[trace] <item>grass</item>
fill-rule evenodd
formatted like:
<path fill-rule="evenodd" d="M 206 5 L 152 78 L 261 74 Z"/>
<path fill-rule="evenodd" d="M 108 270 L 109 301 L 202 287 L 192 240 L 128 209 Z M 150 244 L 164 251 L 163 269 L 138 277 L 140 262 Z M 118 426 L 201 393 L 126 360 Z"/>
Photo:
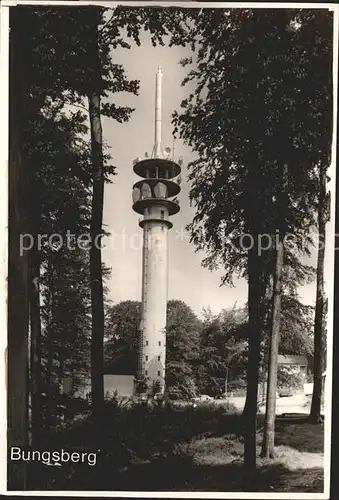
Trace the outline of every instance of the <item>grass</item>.
<path fill-rule="evenodd" d="M 258 471 L 256 484 L 253 484 L 253 491 L 323 492 L 323 424 L 313 425 L 302 419 L 279 418 L 276 424 L 276 459 L 268 460 L 260 457 L 262 435 L 258 434 L 257 461 Z M 185 456 L 190 458 L 193 468 L 200 471 L 204 471 L 204 485 L 205 491 L 225 491 L 222 486 L 228 485 L 234 491 L 241 491 L 241 483 L 243 452 L 243 446 L 242 439 L 235 436 L 226 435 L 218 437 L 205 437 L 192 440 L 188 443 L 178 446 L 176 451 L 181 460 Z M 220 467 L 225 475 L 221 475 L 219 484 Z"/>
<path fill-rule="evenodd" d="M 291 419 L 287 418 L 278 418 L 276 424 L 275 442 L 277 446 L 287 444 L 291 447 L 302 452 L 323 453 L 324 449 L 324 425 L 323 423 L 315 425 L 307 421 L 307 419 L 291 418 Z"/>
<path fill-rule="evenodd" d="M 98 464 L 94 467 L 76 464 L 32 472 L 31 477 L 39 478 L 33 489 L 110 491 L 114 490 L 137 491 L 242 491 L 243 431 L 242 417 L 230 404 L 213 406 L 203 405 L 197 408 L 179 407 L 151 408 L 138 406 L 119 408 L 115 405 L 108 405 L 102 417 L 99 434 L 90 418 L 85 418 L 56 433 L 50 445 L 67 448 L 80 446 L 91 451 L 99 449 Z M 311 424 L 301 418 L 279 418 L 276 422 L 276 459 L 268 461 L 259 457 L 262 434 L 258 434 L 258 472 L 252 491 L 321 492 L 323 488 L 323 424 Z"/>

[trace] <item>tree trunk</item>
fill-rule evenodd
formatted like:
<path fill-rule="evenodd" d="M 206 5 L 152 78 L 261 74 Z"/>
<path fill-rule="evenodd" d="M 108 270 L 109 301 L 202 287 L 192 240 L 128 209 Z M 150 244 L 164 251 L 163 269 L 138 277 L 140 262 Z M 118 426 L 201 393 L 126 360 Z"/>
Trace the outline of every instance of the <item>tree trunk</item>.
<path fill-rule="evenodd" d="M 274 458 L 274 440 L 275 426 L 276 404 L 277 380 L 278 360 L 278 356 L 280 336 L 281 293 L 281 285 L 284 249 L 282 241 L 279 241 L 276 252 L 276 266 L 274 280 L 271 332 L 270 338 L 269 351 L 268 376 L 267 386 L 266 407 L 264 431 L 262 446 L 262 456 L 269 458 Z"/>
<path fill-rule="evenodd" d="M 226 370 L 225 381 L 225 394 L 227 398 L 228 395 L 228 371 L 229 371 L 227 366 Z"/>
<path fill-rule="evenodd" d="M 260 362 L 261 342 L 265 311 L 266 280 L 264 270 L 263 258 L 258 255 L 258 249 L 256 243 L 248 253 L 248 282 L 249 286 L 248 291 L 249 329 L 249 347 L 247 369 L 247 390 L 245 407 L 243 412 L 244 422 L 244 489 L 251 489 L 256 469 L 256 446 L 258 387 Z M 256 232 L 252 234 L 260 234 Z"/>
<path fill-rule="evenodd" d="M 8 230 L 9 234 L 8 259 L 8 349 L 7 356 L 8 368 L 7 372 L 8 388 L 8 412 L 7 417 L 8 435 L 8 449 L 15 446 L 24 448 L 28 443 L 28 356 L 29 296 L 29 262 L 27 250 L 20 256 L 20 236 L 29 232 L 28 217 L 28 187 L 27 172 L 23 165 L 22 152 L 22 128 L 24 123 L 23 112 L 25 105 L 23 75 L 23 51 L 24 42 L 21 38 L 24 33 L 24 23 L 21 7 L 10 8 L 10 74 L 9 105 L 10 109 L 9 124 L 9 213 Z M 26 463 L 8 460 L 7 481 L 9 490 L 26 490 Z"/>
<path fill-rule="evenodd" d="M 54 426 L 53 414 L 54 408 L 54 393 L 53 378 L 52 374 L 53 370 L 53 350 L 54 352 L 53 343 L 53 334 L 52 325 L 50 325 L 47 332 L 48 336 L 47 360 L 46 373 L 46 421 L 45 425 L 46 431 L 46 435 L 47 437 Z"/>
<path fill-rule="evenodd" d="M 263 370 L 262 373 L 262 396 L 261 403 L 263 404 L 265 403 L 266 391 L 266 370 Z"/>
<path fill-rule="evenodd" d="M 100 113 L 100 95 L 93 93 L 88 96 L 91 130 L 92 157 L 93 175 L 93 189 L 92 208 L 91 229 L 90 272 L 91 286 L 92 318 L 91 380 L 92 402 L 94 412 L 98 411 L 102 405 L 104 400 L 103 375 L 103 351 L 104 329 L 104 306 L 103 301 L 104 297 L 103 290 L 101 250 L 100 246 L 102 229 L 104 185 L 103 159 L 102 148 L 102 131 Z"/>
<path fill-rule="evenodd" d="M 55 331 L 54 312 L 54 296 L 55 292 L 54 279 L 53 251 L 49 248 L 48 265 L 47 271 L 48 275 L 48 286 L 49 314 L 48 323 L 46 329 L 46 349 L 45 356 L 47 359 L 45 377 L 45 392 L 46 396 L 45 401 L 45 435 L 48 440 L 54 425 L 53 412 L 54 414 L 54 392 L 53 369 L 53 363 L 55 351 L 54 346 Z"/>
<path fill-rule="evenodd" d="M 319 168 L 320 182 L 318 212 L 318 228 L 319 236 L 318 251 L 317 274 L 316 297 L 314 332 L 314 354 L 313 377 L 313 391 L 310 415 L 311 421 L 316 423 L 321 420 L 321 406 L 322 384 L 322 365 L 323 349 L 322 344 L 323 342 L 325 302 L 324 287 L 324 270 L 325 248 L 325 229 L 327 220 L 326 207 L 326 165 L 322 163 Z"/>
<path fill-rule="evenodd" d="M 91 376 L 92 410 L 94 414 L 99 415 L 104 402 L 103 371 L 103 348 L 105 319 L 104 314 L 104 300 L 102 268 L 101 242 L 104 196 L 104 165 L 102 135 L 101 112 L 101 65 L 99 55 L 98 32 L 99 12 L 93 19 L 93 43 L 90 47 L 91 52 L 89 56 L 92 62 L 91 83 L 90 90 L 87 95 L 88 99 L 91 137 L 91 153 L 93 180 L 92 207 L 90 230 L 91 241 L 90 260 L 91 303 L 92 311 L 92 334 L 91 357 Z"/>
<path fill-rule="evenodd" d="M 282 275 L 284 255 L 284 245 L 283 238 L 286 231 L 285 223 L 287 208 L 287 202 L 286 195 L 287 191 L 288 173 L 287 165 L 283 165 L 280 174 L 281 183 L 278 187 L 277 198 L 277 221 L 276 226 L 279 230 L 279 240 L 276 247 L 275 266 L 274 275 L 272 305 L 272 310 L 270 327 L 268 369 L 266 404 L 265 420 L 261 456 L 268 458 L 275 458 L 274 445 L 275 429 L 276 407 L 277 379 L 278 371 L 278 358 L 280 338 L 281 295 L 282 291 Z"/>
<path fill-rule="evenodd" d="M 31 413 L 32 445 L 39 445 L 42 426 L 42 411 L 41 396 L 42 392 L 41 381 L 41 328 L 40 305 L 40 287 L 39 283 L 40 277 L 40 257 L 38 249 L 34 247 L 31 252 L 30 306 L 31 343 L 30 347 L 31 351 L 30 359 L 31 369 Z"/>

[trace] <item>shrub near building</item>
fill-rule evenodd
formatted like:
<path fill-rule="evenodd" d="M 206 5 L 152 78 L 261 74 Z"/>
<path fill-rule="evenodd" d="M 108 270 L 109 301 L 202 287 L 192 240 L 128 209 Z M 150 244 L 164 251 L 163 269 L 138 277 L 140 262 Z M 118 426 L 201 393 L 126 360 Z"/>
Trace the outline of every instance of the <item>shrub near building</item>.
<path fill-rule="evenodd" d="M 296 367 L 280 365 L 278 368 L 278 391 L 286 391 L 290 393 L 295 393 L 299 391 L 303 390 L 303 385 L 305 381 L 305 375 L 299 371 Z"/>

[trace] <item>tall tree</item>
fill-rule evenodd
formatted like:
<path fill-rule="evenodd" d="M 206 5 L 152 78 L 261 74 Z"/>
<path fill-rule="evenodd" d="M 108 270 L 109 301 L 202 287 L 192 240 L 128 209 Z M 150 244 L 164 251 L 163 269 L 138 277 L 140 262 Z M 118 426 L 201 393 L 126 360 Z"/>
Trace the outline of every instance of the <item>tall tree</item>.
<path fill-rule="evenodd" d="M 31 306 L 31 359 L 32 411 L 31 415 L 32 427 L 32 438 L 36 441 L 41 433 L 43 412 L 42 393 L 49 393 L 49 380 L 54 380 L 44 368 L 46 359 L 48 359 L 50 368 L 55 366 L 55 362 L 59 363 L 59 378 L 62 378 L 61 364 L 67 367 L 69 359 L 77 353 L 82 352 L 77 344 L 77 338 L 82 336 L 82 346 L 86 344 L 82 322 L 88 320 L 88 293 L 85 288 L 90 284 L 87 274 L 86 252 L 77 247 L 75 238 L 88 232 L 89 227 L 88 222 L 90 202 L 90 176 L 88 172 L 90 163 L 87 144 L 79 137 L 84 131 L 83 119 L 78 115 L 67 117 L 61 112 L 59 107 L 50 103 L 39 109 L 29 99 L 30 107 L 29 119 L 24 133 L 24 147 L 27 169 L 30 174 L 32 191 L 35 195 L 31 204 L 34 208 L 32 234 L 34 241 L 34 246 L 31 251 L 31 268 L 36 274 L 32 281 Z M 57 290 L 61 289 L 59 304 L 56 304 Z M 52 288 L 49 292 L 46 288 L 47 281 Z M 74 234 L 69 241 L 67 231 Z M 55 322 L 60 323 L 56 329 Z M 53 280 L 51 273 L 53 267 Z"/>
<path fill-rule="evenodd" d="M 120 302 L 109 307 L 106 314 L 106 325 L 104 351 L 105 355 L 105 370 L 117 374 L 134 375 L 137 373 L 138 357 L 138 332 L 140 321 L 140 301 L 126 301 Z"/>
<path fill-rule="evenodd" d="M 279 232 L 279 241 L 274 245 L 275 249 L 275 266 L 273 287 L 272 308 L 269 342 L 268 375 L 265 419 L 262 449 L 262 456 L 274 458 L 274 439 L 275 425 L 276 403 L 278 368 L 278 358 L 280 339 L 280 324 L 281 310 L 282 288 L 283 281 L 282 277 L 284 258 L 284 243 L 283 241 L 288 229 L 285 222 L 285 215 L 287 212 L 287 188 L 288 168 L 286 164 L 281 166 L 281 171 L 280 192 L 276 193 L 275 197 L 277 209 L 275 214 L 276 220 L 276 227 Z"/>
<path fill-rule="evenodd" d="M 200 392 L 214 396 L 218 395 L 226 390 L 227 383 L 243 377 L 245 370 L 248 344 L 246 340 L 247 319 L 247 315 L 244 310 L 234 308 L 230 310 L 223 310 L 217 315 L 209 315 L 204 317 L 203 326 L 200 336 L 200 343 L 199 364 L 197 368 L 197 376 Z"/>
<path fill-rule="evenodd" d="M 25 22 L 21 11 L 16 8 L 10 8 L 10 45 L 9 64 L 10 78 L 9 99 L 10 111 L 9 130 L 9 207 L 8 214 L 9 218 L 8 227 L 9 231 L 8 260 L 8 345 L 7 350 L 8 402 L 8 447 L 18 446 L 21 448 L 28 445 L 28 336 L 29 314 L 29 261 L 27 252 L 21 252 L 21 235 L 29 233 L 30 229 L 28 216 L 29 210 L 29 181 L 24 162 L 22 147 L 22 138 L 25 119 L 25 91 L 27 83 L 23 77 L 23 70 L 26 66 L 24 31 Z M 8 460 L 8 490 L 26 490 L 26 464 Z"/>
<path fill-rule="evenodd" d="M 166 346 L 166 391 L 167 395 L 187 399 L 196 395 L 197 390 L 196 385 L 195 368 L 197 364 L 199 355 L 199 336 L 201 324 L 197 317 L 191 308 L 181 300 L 169 300 L 167 306 Z"/>
<path fill-rule="evenodd" d="M 313 172 L 314 166 L 321 158 L 329 155 L 331 122 L 330 73 L 332 26 L 331 14 L 327 11 L 269 10 L 240 9 L 229 11 L 211 9 L 202 11 L 193 22 L 192 37 L 192 48 L 198 47 L 194 66 L 183 83 L 195 84 L 195 89 L 182 103 L 182 113 L 174 115 L 174 123 L 184 141 L 192 147 L 198 157 L 190 166 L 191 193 L 197 212 L 190 226 L 193 244 L 209 253 L 203 264 L 213 269 L 221 265 L 225 270 L 224 283 L 231 282 L 234 275 L 246 276 L 248 280 L 249 352 L 247 376 L 248 384 L 245 411 L 245 450 L 244 457 L 247 485 L 251 484 L 250 480 L 256 465 L 256 428 L 257 396 L 261 345 L 267 313 L 266 296 L 272 273 L 272 260 L 262 248 L 262 237 L 275 231 L 273 213 L 274 196 L 279 184 L 278 170 L 285 162 L 289 167 L 289 184 L 288 225 L 301 244 L 314 221 L 315 196 L 316 190 Z M 327 67 L 326 76 L 312 70 L 316 67 Z M 307 128 L 301 115 L 308 117 Z M 182 64 L 188 65 L 193 60 L 185 59 Z"/>
<path fill-rule="evenodd" d="M 31 393 L 31 424 L 32 444 L 39 445 L 40 441 L 40 433 L 42 426 L 42 407 L 41 396 L 42 392 L 41 361 L 41 326 L 40 303 L 40 276 L 41 258 L 38 246 L 37 238 L 35 238 L 32 248 L 30 252 L 31 256 L 30 291 L 30 371 Z M 39 210 L 38 197 L 35 197 L 32 203 L 32 214 L 33 224 L 39 223 L 40 216 L 38 210 Z M 39 234 L 39 230 L 35 226 L 31 234 L 35 236 Z"/>
<path fill-rule="evenodd" d="M 274 458 L 274 442 L 275 420 L 277 384 L 278 368 L 278 357 L 280 338 L 280 324 L 281 304 L 282 282 L 283 260 L 284 253 L 283 242 L 279 241 L 276 251 L 276 258 L 273 295 L 271 329 L 269 343 L 268 374 L 266 405 L 265 420 L 262 449 L 262 455 L 268 458 Z"/>
<path fill-rule="evenodd" d="M 113 63 L 111 59 L 110 48 L 125 44 L 117 30 L 113 31 L 108 40 L 104 39 L 99 31 L 101 26 L 106 24 L 104 18 L 104 9 L 92 8 L 32 9 L 26 10 L 30 18 L 30 42 L 36 49 L 31 55 L 32 63 L 42 68 L 38 79 L 32 78 L 31 89 L 40 100 L 48 98 L 61 105 L 68 104 L 74 105 L 86 111 L 84 102 L 87 98 L 90 127 L 92 163 L 92 211 L 90 234 L 92 243 L 90 253 L 92 306 L 92 391 L 93 409 L 97 410 L 103 401 L 103 352 L 104 318 L 102 268 L 100 244 L 102 231 L 102 220 L 104 183 L 114 170 L 107 167 L 107 158 L 103 153 L 101 121 L 101 113 L 121 122 L 127 120 L 132 110 L 126 107 L 118 107 L 112 101 L 111 97 L 114 92 L 125 91 L 137 94 L 138 82 L 127 80 L 122 66 Z"/>
<path fill-rule="evenodd" d="M 103 349 L 105 322 L 101 246 L 103 216 L 104 188 L 105 181 L 104 172 L 103 145 L 101 118 L 101 101 L 102 87 L 101 74 L 102 70 L 99 52 L 99 25 L 102 15 L 100 11 L 93 12 L 92 41 L 90 55 L 92 80 L 87 94 L 89 110 L 91 142 L 92 172 L 93 177 L 92 212 L 90 230 L 91 243 L 90 254 L 90 278 L 92 313 L 92 335 L 91 358 L 91 388 L 93 411 L 100 412 L 104 401 L 103 372 Z"/>
<path fill-rule="evenodd" d="M 41 109 L 35 107 L 31 96 L 27 99 L 29 111 L 23 137 L 23 148 L 30 180 L 30 192 L 34 193 L 30 205 L 32 247 L 30 251 L 30 266 L 31 270 L 30 291 L 30 318 L 31 328 L 30 332 L 31 362 L 31 413 L 32 441 L 38 443 L 42 426 L 42 371 L 41 345 L 42 341 L 41 322 L 41 269 L 50 249 L 43 239 L 57 233 L 61 236 L 60 229 L 65 229 L 65 217 L 61 224 L 57 225 L 55 219 L 65 201 L 65 192 L 62 198 L 59 189 L 65 189 L 64 182 L 65 173 L 68 178 L 75 161 L 74 151 L 72 156 L 70 131 L 75 135 L 83 126 L 76 121 L 61 117 L 57 107 L 47 106 Z M 78 157 L 78 168 L 86 155 L 83 143 L 82 149 Z M 69 210 L 69 229 L 74 223 L 71 210 Z M 67 168 L 62 169 L 59 165 L 63 165 Z M 66 192 L 69 188 L 69 182 Z"/>
<path fill-rule="evenodd" d="M 33 362 L 31 374 L 33 383 L 32 394 L 33 413 L 38 417 L 40 405 L 39 397 L 41 358 L 40 353 L 41 333 L 39 299 L 41 257 L 34 246 L 32 250 L 31 286 L 26 280 L 28 271 L 28 252 L 18 259 L 12 244 L 18 236 L 16 223 L 21 221 L 21 235 L 31 231 L 35 244 L 38 226 L 36 218 L 38 209 L 34 203 L 34 224 L 29 226 L 24 213 L 27 208 L 28 184 L 36 189 L 30 181 L 35 175 L 16 177 L 16 169 L 22 168 L 21 149 L 22 143 L 21 125 L 26 124 L 22 111 L 33 114 L 51 100 L 57 106 L 68 104 L 82 107 L 84 98 L 90 95 L 91 115 L 96 144 L 100 143 L 100 123 L 98 127 L 98 112 L 108 115 L 119 121 L 125 121 L 131 112 L 130 108 L 120 108 L 107 101 L 98 107 L 98 100 L 90 86 L 101 77 L 101 95 L 106 98 L 111 93 L 122 91 L 137 93 L 137 82 L 130 82 L 125 78 L 123 68 L 111 62 L 110 49 L 119 46 L 127 46 L 115 26 L 108 32 L 109 23 L 105 22 L 98 38 L 92 28 L 97 29 L 99 16 L 92 16 L 94 10 L 73 8 L 67 9 L 23 7 L 12 9 L 11 18 L 11 76 L 11 105 L 26 101 L 24 105 L 20 106 L 20 113 L 11 112 L 11 156 L 10 165 L 15 165 L 12 178 L 10 173 L 10 227 L 10 243 L 9 298 L 9 319 L 9 332 L 14 324 L 18 339 L 11 333 L 8 347 L 9 365 L 9 381 L 11 388 L 9 404 L 9 418 L 10 436 L 12 431 L 25 443 L 27 432 L 27 302 L 28 286 L 31 298 L 31 357 Z M 102 182 L 103 152 L 94 146 L 94 165 Z M 99 227 L 101 187 L 94 190 L 97 201 L 93 227 Z M 12 307 L 12 303 L 19 294 L 13 290 L 19 285 L 21 295 L 18 303 L 23 313 L 16 320 L 12 314 L 17 314 L 18 306 Z M 102 336 L 102 307 L 97 299 L 96 316 L 100 324 L 98 341 Z M 102 283 L 97 283 L 95 297 L 102 296 Z M 18 25 L 25 38 L 23 43 L 19 35 Z M 95 270 L 99 268 L 99 259 L 96 253 Z M 96 377 L 98 390 L 100 394 L 100 376 Z M 38 418 L 34 418 L 35 428 L 39 427 Z M 107 169 L 104 178 L 114 171 Z M 98 69 L 98 59 L 100 59 L 100 72 L 96 73 Z M 152 32 L 154 28 L 151 20 L 149 24 Z M 24 18 L 25 30 L 20 24 Z M 163 28 L 156 28 L 156 32 L 162 32 Z M 96 47 L 91 51 L 93 39 Z M 147 19 L 142 11 L 141 19 Z M 131 24 L 134 30 L 140 28 L 140 22 L 137 28 Z M 89 61 L 89 53 L 95 57 Z M 20 484 L 15 489 L 24 489 Z M 91 67 L 95 74 L 89 74 Z M 20 362 L 13 362 L 20 356 Z M 30 71 L 33 66 L 37 71 Z M 96 366 L 101 363 L 99 358 Z M 30 103 L 26 106 L 29 97 Z"/>
<path fill-rule="evenodd" d="M 326 186 L 327 178 L 326 172 L 327 166 L 325 162 L 320 162 L 319 167 L 319 187 L 318 210 L 318 231 L 319 235 L 317 263 L 316 296 L 316 300 L 314 326 L 314 352 L 313 375 L 313 390 L 310 414 L 310 420 L 316 423 L 321 420 L 322 373 L 323 369 L 323 343 L 325 340 L 325 330 L 326 328 L 325 319 L 326 309 L 325 311 L 326 299 L 324 289 L 324 266 L 325 254 L 326 232 L 326 223 L 328 222 L 330 213 L 330 199 L 326 192 L 327 190 Z"/>

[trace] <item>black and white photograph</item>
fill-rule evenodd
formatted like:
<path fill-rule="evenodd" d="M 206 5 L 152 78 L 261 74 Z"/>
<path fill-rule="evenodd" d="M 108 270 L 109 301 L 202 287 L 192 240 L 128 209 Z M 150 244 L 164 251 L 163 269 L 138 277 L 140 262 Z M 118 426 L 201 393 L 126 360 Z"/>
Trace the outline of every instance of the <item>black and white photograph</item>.
<path fill-rule="evenodd" d="M 338 6 L 334 4 L 273 4 L 186 2 L 13 2 L 4 0 L 1 10 L 1 71 L 9 83 L 2 83 L 1 118 L 4 131 L 1 154 L 3 206 L 1 228 L 4 239 L 1 304 L 4 399 L 3 471 L 6 493 L 118 496 L 208 498 L 294 498 L 329 498 L 330 479 L 334 286 L 338 40 Z"/>

